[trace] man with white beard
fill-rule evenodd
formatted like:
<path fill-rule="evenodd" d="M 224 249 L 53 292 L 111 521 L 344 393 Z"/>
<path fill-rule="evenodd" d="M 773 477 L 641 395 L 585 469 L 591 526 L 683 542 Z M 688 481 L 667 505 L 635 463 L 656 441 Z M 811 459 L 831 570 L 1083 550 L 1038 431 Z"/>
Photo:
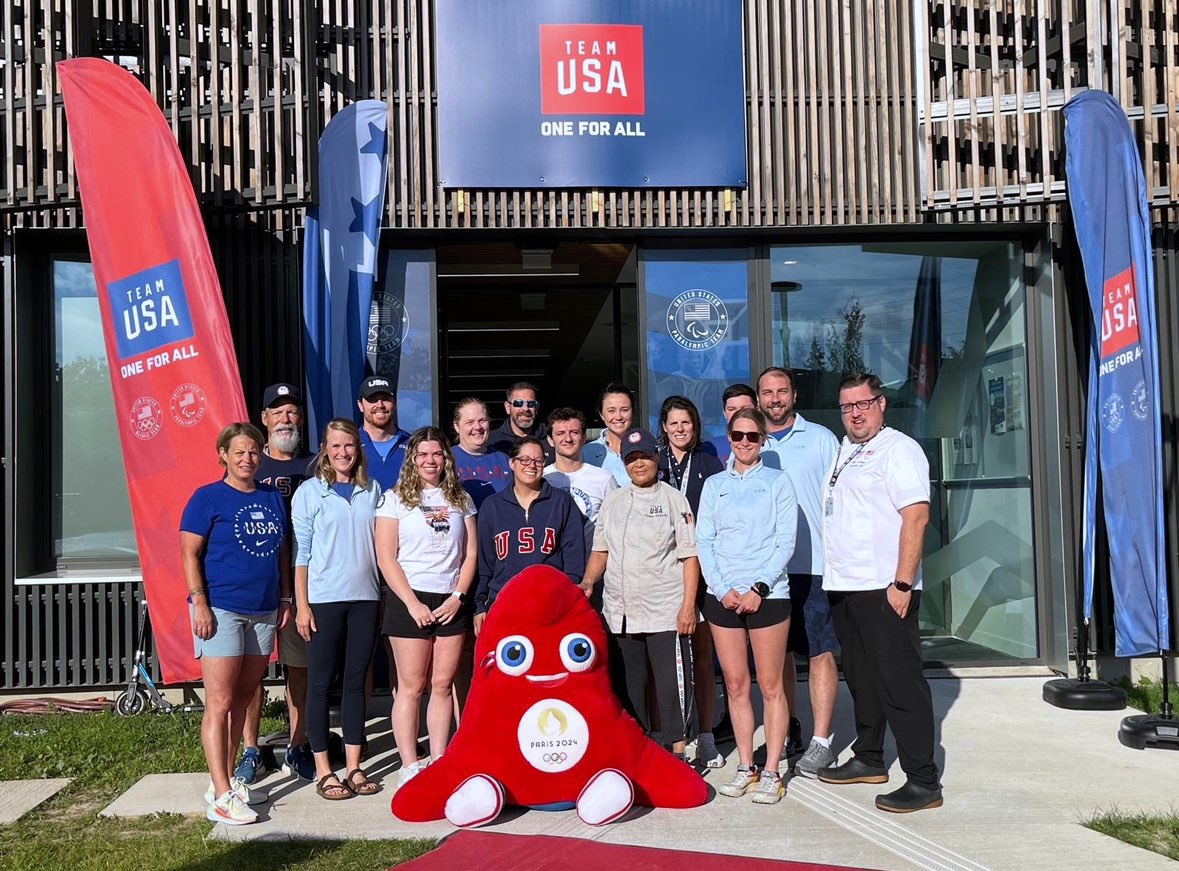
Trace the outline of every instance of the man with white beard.
<path fill-rule="evenodd" d="M 267 443 L 260 458 L 256 480 L 273 486 L 280 491 L 289 511 L 293 493 L 306 478 L 311 456 L 302 450 L 300 427 L 303 421 L 303 404 L 299 389 L 290 383 L 276 383 L 264 391 L 261 420 L 267 434 Z M 307 687 L 307 661 L 305 643 L 295 627 L 293 602 L 292 618 L 279 634 L 279 659 L 285 668 L 290 734 L 288 749 L 282 766 L 284 773 L 308 780 L 314 779 L 315 765 L 307 740 L 303 719 Z M 252 783 L 263 771 L 261 755 L 257 748 L 263 693 L 261 684 L 248 710 L 243 731 L 244 752 L 234 774 L 247 784 Z"/>

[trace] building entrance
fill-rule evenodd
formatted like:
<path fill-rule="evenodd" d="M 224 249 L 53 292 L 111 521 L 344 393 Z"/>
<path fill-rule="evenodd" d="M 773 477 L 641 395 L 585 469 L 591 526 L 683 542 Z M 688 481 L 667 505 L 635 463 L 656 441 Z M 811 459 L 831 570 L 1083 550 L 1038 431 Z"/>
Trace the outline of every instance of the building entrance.
<path fill-rule="evenodd" d="M 499 245 L 443 246 L 437 249 L 440 414 L 445 422 L 460 399 L 473 396 L 486 401 L 493 424 L 502 423 L 504 390 L 515 381 L 530 381 L 538 387 L 542 418 L 558 404 L 583 409 L 590 426 L 596 425 L 595 406 L 599 390 L 611 380 L 628 380 L 638 384 L 639 348 L 634 249 L 630 244 L 583 243 L 530 247 L 508 243 Z"/>

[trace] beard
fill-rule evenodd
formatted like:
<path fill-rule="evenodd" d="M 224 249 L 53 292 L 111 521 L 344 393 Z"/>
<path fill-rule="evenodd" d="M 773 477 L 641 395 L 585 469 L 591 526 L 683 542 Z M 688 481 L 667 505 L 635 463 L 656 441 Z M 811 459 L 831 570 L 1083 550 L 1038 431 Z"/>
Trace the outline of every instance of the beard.
<path fill-rule="evenodd" d="M 271 434 L 270 443 L 274 448 L 283 453 L 292 455 L 296 455 L 300 446 L 301 438 L 299 431 L 293 427 L 288 428 L 283 426 L 275 429 Z"/>

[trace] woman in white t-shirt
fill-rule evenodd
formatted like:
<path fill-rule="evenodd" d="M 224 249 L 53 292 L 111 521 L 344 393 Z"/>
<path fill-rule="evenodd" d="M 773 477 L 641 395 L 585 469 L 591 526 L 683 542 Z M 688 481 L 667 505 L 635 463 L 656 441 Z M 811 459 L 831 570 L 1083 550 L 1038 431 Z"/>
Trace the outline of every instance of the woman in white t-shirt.
<path fill-rule="evenodd" d="M 383 633 L 388 636 L 397 670 L 398 687 L 392 713 L 393 732 L 402 765 L 400 780 L 403 784 L 444 751 L 449 739 L 453 709 L 452 693 L 454 679 L 472 622 L 469 596 L 477 566 L 476 510 L 455 471 L 454 458 L 443 433 L 435 427 L 424 427 L 411 435 L 397 486 L 384 494 L 376 512 L 375 535 L 379 567 L 393 594 L 385 610 Z M 430 684 L 427 723 L 431 756 L 418 760 L 417 740 L 421 698 L 429 675 Z"/>

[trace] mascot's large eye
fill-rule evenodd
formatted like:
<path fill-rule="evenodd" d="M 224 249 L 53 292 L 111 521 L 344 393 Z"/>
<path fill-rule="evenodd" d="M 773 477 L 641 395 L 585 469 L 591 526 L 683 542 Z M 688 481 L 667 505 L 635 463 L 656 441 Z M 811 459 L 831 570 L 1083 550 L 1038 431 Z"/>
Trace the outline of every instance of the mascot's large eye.
<path fill-rule="evenodd" d="M 513 676 L 518 676 L 528 671 L 532 663 L 534 655 L 533 645 L 527 637 L 520 635 L 507 636 L 500 641 L 497 650 L 496 664 L 503 673 Z"/>
<path fill-rule="evenodd" d="M 572 633 L 564 637 L 560 643 L 560 656 L 567 669 L 572 672 L 580 672 L 588 670 L 593 664 L 595 659 L 595 649 L 589 638 L 581 633 Z"/>

